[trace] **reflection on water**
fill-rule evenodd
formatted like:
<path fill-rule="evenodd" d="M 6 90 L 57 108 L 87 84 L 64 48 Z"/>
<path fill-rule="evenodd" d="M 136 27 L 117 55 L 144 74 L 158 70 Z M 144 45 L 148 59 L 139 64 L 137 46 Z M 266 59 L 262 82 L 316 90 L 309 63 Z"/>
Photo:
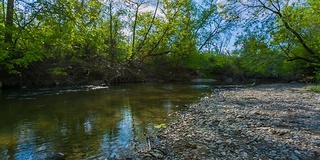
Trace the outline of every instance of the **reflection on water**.
<path fill-rule="evenodd" d="M 122 158 L 131 157 L 138 150 L 145 149 L 144 134 L 150 135 L 156 132 L 154 124 L 169 123 L 173 118 L 168 115 L 180 108 L 174 106 L 193 102 L 205 94 L 210 92 L 209 86 L 203 85 L 161 84 L 128 84 L 119 86 L 103 87 L 84 86 L 78 87 L 48 88 L 12 91 L 6 90 L 0 92 L 0 159 L 49 159 L 61 152 L 65 154 L 67 159 L 86 159 L 109 158 Z"/>

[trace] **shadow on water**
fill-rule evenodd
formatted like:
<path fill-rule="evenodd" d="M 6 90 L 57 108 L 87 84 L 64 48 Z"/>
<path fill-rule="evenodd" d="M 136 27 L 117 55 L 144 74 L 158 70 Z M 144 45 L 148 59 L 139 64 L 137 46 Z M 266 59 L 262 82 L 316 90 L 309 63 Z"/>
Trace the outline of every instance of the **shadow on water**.
<path fill-rule="evenodd" d="M 121 158 L 130 157 L 137 151 L 146 147 L 138 143 L 145 138 L 143 134 L 150 135 L 157 131 L 153 125 L 171 122 L 175 118 L 168 115 L 180 108 L 176 105 L 181 105 L 194 102 L 205 94 L 210 92 L 209 86 L 205 85 L 173 84 L 128 84 L 119 86 L 103 87 L 98 88 L 91 86 L 73 87 L 47 88 L 13 91 L 7 90 L 0 92 L 0 118 L 0 159 L 47 159 L 61 153 L 65 154 L 67 159 Z"/>

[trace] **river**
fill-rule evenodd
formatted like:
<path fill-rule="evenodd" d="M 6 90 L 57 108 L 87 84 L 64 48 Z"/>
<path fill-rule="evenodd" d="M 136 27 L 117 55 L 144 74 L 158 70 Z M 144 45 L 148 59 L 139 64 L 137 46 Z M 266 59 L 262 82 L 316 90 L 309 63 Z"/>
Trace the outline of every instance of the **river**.
<path fill-rule="evenodd" d="M 14 90 L 0 90 L 0 159 L 15 159 L 19 160 L 36 159 L 51 159 L 60 153 L 66 156 L 66 159 L 116 159 L 132 157 L 136 151 L 142 150 L 147 148 L 145 138 L 157 132 L 157 125 L 176 121 L 175 117 L 169 116 L 173 112 L 179 110 L 181 105 L 195 102 L 206 95 L 211 93 L 210 86 L 197 84 L 156 84 L 149 83 L 145 84 L 124 84 L 116 86 L 103 87 L 87 86 L 57 87 Z"/>

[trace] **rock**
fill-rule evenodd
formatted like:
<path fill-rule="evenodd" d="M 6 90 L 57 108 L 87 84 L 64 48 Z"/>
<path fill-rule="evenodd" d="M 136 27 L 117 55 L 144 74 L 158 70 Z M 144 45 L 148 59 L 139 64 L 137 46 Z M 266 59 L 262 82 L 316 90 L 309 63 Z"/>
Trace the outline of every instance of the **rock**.
<path fill-rule="evenodd" d="M 244 118 L 244 115 L 238 115 L 237 118 Z"/>
<path fill-rule="evenodd" d="M 232 83 L 233 81 L 234 80 L 230 77 L 226 78 L 224 81 L 227 83 Z"/>
<path fill-rule="evenodd" d="M 199 78 L 197 79 L 193 79 L 192 82 L 199 83 L 213 82 L 217 81 L 214 79 L 203 79 Z"/>
<path fill-rule="evenodd" d="M 59 153 L 55 153 L 50 157 L 46 158 L 46 160 L 65 160 L 67 157 L 68 156 L 62 153 L 58 152 Z"/>
<path fill-rule="evenodd" d="M 247 157 L 248 159 L 248 155 L 247 152 L 242 152 L 241 157 L 246 159 Z"/>
<path fill-rule="evenodd" d="M 150 155 L 151 155 L 157 159 L 163 159 L 164 156 L 163 155 L 161 152 L 161 151 L 155 149 L 155 151 L 154 149 L 151 153 L 150 151 Z"/>
<path fill-rule="evenodd" d="M 104 80 L 94 80 L 96 81 L 92 81 L 88 83 L 89 85 L 100 86 L 105 86 L 105 84 Z"/>
<path fill-rule="evenodd" d="M 301 84 L 301 82 L 294 81 L 292 81 L 288 83 L 292 84 Z"/>
<path fill-rule="evenodd" d="M 1 81 L 0 82 L 0 89 L 1 89 L 3 85 Z"/>
<path fill-rule="evenodd" d="M 290 159 L 294 160 L 305 159 L 319 159 L 318 155 L 320 142 L 318 134 L 313 134 L 319 132 L 320 116 L 320 94 L 300 90 L 306 90 L 307 85 L 285 84 L 273 84 L 269 85 L 258 85 L 254 87 L 215 89 L 214 94 L 202 99 L 198 103 L 189 105 L 174 115 L 179 117 L 179 122 L 171 124 L 161 133 L 163 138 L 156 144 L 152 146 L 166 151 L 154 155 L 168 159 L 240 159 Z"/>
<path fill-rule="evenodd" d="M 299 160 L 299 159 L 295 154 L 291 154 L 290 157 L 291 160 Z"/>
<path fill-rule="evenodd" d="M 216 141 L 217 144 L 220 144 L 225 143 L 221 140 Z"/>
<path fill-rule="evenodd" d="M 293 152 L 299 155 L 302 154 L 297 150 L 296 150 Z"/>
<path fill-rule="evenodd" d="M 315 140 L 314 142 L 316 146 L 320 147 L 320 138 L 319 140 Z"/>

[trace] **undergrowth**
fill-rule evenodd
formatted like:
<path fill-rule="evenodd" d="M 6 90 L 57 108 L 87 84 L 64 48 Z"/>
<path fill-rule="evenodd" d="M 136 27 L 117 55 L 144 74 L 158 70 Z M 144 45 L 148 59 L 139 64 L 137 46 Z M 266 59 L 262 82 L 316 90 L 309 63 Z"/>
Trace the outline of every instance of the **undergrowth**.
<path fill-rule="evenodd" d="M 307 88 L 311 91 L 315 91 L 314 92 L 320 93 L 320 84 L 319 84 L 315 86 L 310 86 Z"/>

